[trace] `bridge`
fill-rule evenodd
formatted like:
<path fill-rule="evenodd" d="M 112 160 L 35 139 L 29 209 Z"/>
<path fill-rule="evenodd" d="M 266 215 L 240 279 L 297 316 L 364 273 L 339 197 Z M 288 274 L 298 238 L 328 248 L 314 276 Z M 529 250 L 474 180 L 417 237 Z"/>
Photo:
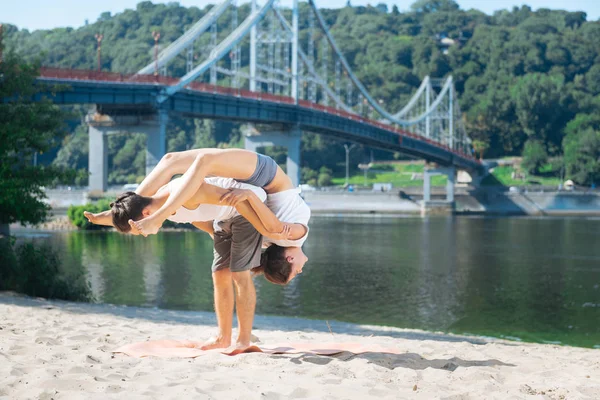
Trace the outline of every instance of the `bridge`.
<path fill-rule="evenodd" d="M 262 7 L 252 0 L 252 12 L 238 25 L 236 1 L 222 0 L 178 39 L 158 54 L 154 61 L 134 74 L 43 68 L 39 80 L 47 83 L 67 85 L 69 89 L 39 94 L 48 97 L 58 104 L 94 104 L 95 108 L 88 115 L 90 146 L 89 158 L 90 190 L 105 191 L 107 182 L 107 135 L 119 132 L 141 132 L 147 135 L 146 173 L 152 170 L 166 151 L 166 128 L 170 115 L 232 120 L 255 124 L 245 132 L 245 147 L 252 150 L 262 146 L 279 145 L 288 148 L 287 171 L 296 185 L 300 181 L 300 139 L 303 131 L 314 132 L 391 151 L 397 151 L 438 164 L 439 168 L 425 172 L 425 193 L 428 198 L 431 175 L 443 173 L 448 176 L 448 200 L 452 199 L 457 168 L 476 175 L 484 171 L 481 165 L 472 155 L 470 141 L 464 129 L 451 75 L 443 80 L 426 77 L 404 108 L 395 112 L 386 111 L 380 102 L 372 97 L 353 72 L 330 32 L 314 0 L 309 0 L 307 9 L 308 38 L 299 40 L 299 14 L 298 0 L 294 0 L 289 23 L 275 0 L 263 0 Z M 187 62 L 187 72 L 183 77 L 168 76 L 168 66 L 175 58 L 185 54 Z M 210 49 L 204 47 L 202 61 L 196 65 L 194 43 L 204 34 L 210 34 Z M 249 52 L 249 65 L 241 66 L 241 50 Z M 218 42 L 217 25 L 226 28 L 226 38 Z M 231 21 L 223 21 L 223 12 L 232 6 Z M 248 49 L 242 49 L 249 34 Z"/>

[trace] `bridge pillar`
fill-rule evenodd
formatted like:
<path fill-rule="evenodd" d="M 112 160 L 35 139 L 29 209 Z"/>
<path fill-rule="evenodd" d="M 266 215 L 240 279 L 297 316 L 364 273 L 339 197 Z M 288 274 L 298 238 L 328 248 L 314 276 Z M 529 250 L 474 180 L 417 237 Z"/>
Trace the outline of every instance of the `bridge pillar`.
<path fill-rule="evenodd" d="M 151 124 L 145 127 L 147 137 L 146 158 L 146 165 L 145 172 L 147 176 L 150 173 L 166 153 L 166 131 L 168 120 L 168 114 L 166 110 L 159 110 L 157 119 L 155 124 Z"/>
<path fill-rule="evenodd" d="M 101 126 L 95 126 L 91 124 L 89 126 L 89 152 L 88 156 L 89 166 L 89 190 L 94 191 L 105 192 L 107 188 L 108 170 L 108 146 L 107 127 Z"/>
<path fill-rule="evenodd" d="M 294 186 L 300 185 L 300 165 L 301 159 L 300 155 L 301 145 L 301 130 L 296 127 L 283 127 L 280 129 L 274 129 L 271 127 L 259 127 L 252 125 L 245 129 L 244 133 L 245 139 L 245 149 L 257 152 L 257 149 L 261 147 L 276 146 L 287 147 L 287 152 L 286 173 L 291 179 Z"/>
<path fill-rule="evenodd" d="M 423 200 L 421 206 L 421 215 L 432 214 L 439 214 L 444 215 L 451 214 L 454 210 L 455 205 L 454 196 L 454 192 L 456 180 L 456 169 L 453 167 L 445 167 L 447 168 L 427 169 L 424 172 L 424 177 Z M 431 200 L 431 178 L 436 175 L 447 175 L 446 194 L 446 200 Z"/>
<path fill-rule="evenodd" d="M 107 115 L 93 110 L 85 117 L 89 127 L 89 190 L 103 192 L 107 191 L 108 169 L 108 136 L 112 134 L 120 134 L 143 133 L 147 135 L 146 162 L 146 174 L 150 173 L 166 152 L 166 131 L 168 120 L 168 113 L 164 110 L 159 110 L 157 114 L 150 113 L 139 115 Z"/>

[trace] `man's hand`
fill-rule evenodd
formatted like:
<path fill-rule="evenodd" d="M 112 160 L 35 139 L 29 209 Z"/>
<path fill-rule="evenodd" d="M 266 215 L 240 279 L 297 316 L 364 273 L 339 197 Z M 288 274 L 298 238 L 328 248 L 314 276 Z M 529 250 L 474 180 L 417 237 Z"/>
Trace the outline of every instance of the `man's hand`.
<path fill-rule="evenodd" d="M 239 203 L 248 199 L 254 193 L 248 189 L 229 189 L 229 192 L 223 195 L 220 199 L 220 203 L 224 205 L 235 207 Z"/>

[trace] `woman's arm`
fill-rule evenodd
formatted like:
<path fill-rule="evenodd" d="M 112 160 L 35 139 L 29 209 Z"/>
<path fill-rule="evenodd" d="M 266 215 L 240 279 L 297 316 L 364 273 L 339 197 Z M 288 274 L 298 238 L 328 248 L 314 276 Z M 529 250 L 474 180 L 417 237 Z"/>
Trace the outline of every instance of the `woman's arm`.
<path fill-rule="evenodd" d="M 91 223 L 98 225 L 109 226 L 113 226 L 112 219 L 112 210 L 108 210 L 103 212 L 96 214 L 91 213 L 87 211 L 84 211 L 84 215 L 88 220 Z"/>
<path fill-rule="evenodd" d="M 160 187 L 168 183 L 174 175 L 184 174 L 199 155 L 214 151 L 213 149 L 195 149 L 186 151 L 169 153 L 162 157 L 160 161 L 147 177 L 146 176 L 140 185 L 136 190 L 136 193 L 143 196 L 151 196 L 155 194 Z"/>
<path fill-rule="evenodd" d="M 166 202 L 153 214 L 136 222 L 130 220 L 130 225 L 134 226 L 145 236 L 152 234 L 156 234 L 164 221 L 171 215 L 192 198 L 199 190 L 209 172 L 210 164 L 213 158 L 212 154 L 198 154 L 189 168 L 181 178 L 181 184 L 170 195 Z"/>

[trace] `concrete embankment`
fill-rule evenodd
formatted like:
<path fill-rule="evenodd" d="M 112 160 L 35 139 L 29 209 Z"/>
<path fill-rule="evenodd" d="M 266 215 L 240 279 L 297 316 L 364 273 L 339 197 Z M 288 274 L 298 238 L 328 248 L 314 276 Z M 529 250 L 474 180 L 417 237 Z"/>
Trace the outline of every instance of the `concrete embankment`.
<path fill-rule="evenodd" d="M 504 215 L 600 215 L 600 192 L 536 191 L 510 192 L 506 188 L 486 187 L 475 189 L 458 186 L 455 193 L 456 211 L 460 213 L 474 213 Z M 419 214 L 421 210 L 422 187 L 395 189 L 389 192 L 357 191 L 353 192 L 341 191 L 307 191 L 302 194 L 315 214 L 332 213 L 371 213 L 394 214 Z M 80 205 L 88 202 L 87 192 L 83 190 L 48 190 L 48 201 L 58 215 L 63 214 L 70 204 Z M 445 198 L 445 188 L 435 186 L 432 190 L 432 198 L 441 200 Z"/>
<path fill-rule="evenodd" d="M 464 188 L 459 188 L 455 194 L 456 212 L 461 213 L 474 213 L 504 215 L 596 215 L 600 216 L 600 193 L 568 192 L 532 192 L 514 193 L 500 188 L 481 188 L 476 190 Z M 423 197 L 421 188 L 409 188 L 386 193 L 368 192 L 307 192 L 303 194 L 314 213 L 354 212 L 363 213 L 396 213 L 419 214 L 421 210 L 420 203 Z M 434 188 L 431 198 L 441 200 L 445 198 L 444 188 Z"/>

